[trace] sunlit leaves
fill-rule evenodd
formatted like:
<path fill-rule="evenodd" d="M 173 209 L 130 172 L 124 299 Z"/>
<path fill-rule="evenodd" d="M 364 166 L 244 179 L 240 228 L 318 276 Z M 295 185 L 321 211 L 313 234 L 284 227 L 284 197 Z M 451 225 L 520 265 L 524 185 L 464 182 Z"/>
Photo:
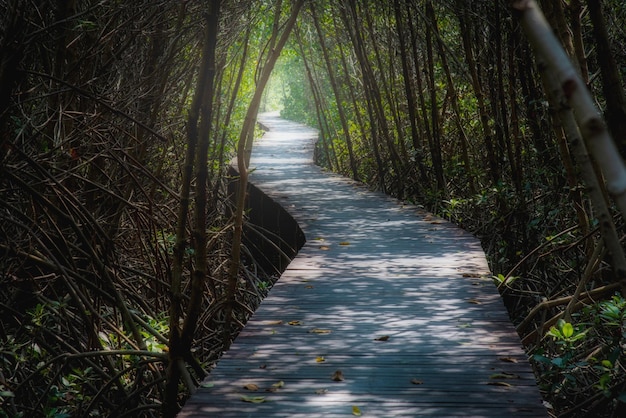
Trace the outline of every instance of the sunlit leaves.
<path fill-rule="evenodd" d="M 564 338 L 568 338 L 572 337 L 574 333 L 574 329 L 571 323 L 567 322 L 562 326 L 561 331 L 562 333 Z"/>
<path fill-rule="evenodd" d="M 581 340 L 586 337 L 587 330 L 583 331 L 579 331 L 575 330 L 572 324 L 561 319 L 558 321 L 556 326 L 552 326 L 546 335 L 553 337 L 553 339 L 560 343 L 565 344 L 571 344 L 579 340 Z"/>
<path fill-rule="evenodd" d="M 493 276 L 492 277 L 496 285 L 499 287 L 503 285 L 509 286 L 514 283 L 517 279 L 517 277 L 508 275 L 506 276 L 501 273 L 498 274 Z"/>

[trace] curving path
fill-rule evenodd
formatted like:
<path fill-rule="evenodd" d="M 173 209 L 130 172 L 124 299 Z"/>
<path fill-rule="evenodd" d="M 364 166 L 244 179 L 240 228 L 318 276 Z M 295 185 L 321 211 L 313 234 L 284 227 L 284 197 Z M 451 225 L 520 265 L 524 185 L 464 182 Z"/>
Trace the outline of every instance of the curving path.
<path fill-rule="evenodd" d="M 477 238 L 447 222 L 339 176 L 324 172 L 311 161 L 316 130 L 266 114 L 259 118 L 271 130 L 254 146 L 252 182 L 289 211 L 302 228 L 308 240 L 201 388 L 187 403 L 178 417 L 347 417 L 361 414 L 365 417 L 478 416 L 547 416 L 532 371 L 490 275 L 483 251 Z"/>

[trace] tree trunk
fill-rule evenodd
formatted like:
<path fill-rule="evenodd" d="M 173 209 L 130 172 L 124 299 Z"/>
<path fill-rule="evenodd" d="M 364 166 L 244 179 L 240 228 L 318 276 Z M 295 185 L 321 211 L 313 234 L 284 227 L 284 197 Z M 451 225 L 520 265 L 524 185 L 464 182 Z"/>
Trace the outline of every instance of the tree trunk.
<path fill-rule="evenodd" d="M 431 156 L 433 164 L 438 192 L 445 195 L 446 191 L 446 186 L 444 176 L 443 160 L 441 150 L 441 142 L 439 108 L 437 98 L 437 93 L 435 80 L 432 38 L 432 28 L 426 28 L 427 71 L 428 91 L 430 95 L 430 114 L 432 126 L 432 135 Z M 432 4 L 429 0 L 425 6 L 427 15 L 432 8 Z"/>
<path fill-rule="evenodd" d="M 195 269 L 192 280 L 192 293 L 187 316 L 183 316 L 182 274 L 186 248 L 187 224 L 190 202 L 190 193 L 194 161 L 199 152 L 204 151 L 205 157 L 199 156 L 196 162 L 196 168 L 203 179 L 198 182 L 196 193 L 203 193 L 202 199 L 206 201 L 206 151 L 210 126 L 210 108 L 213 97 L 212 87 L 215 68 L 214 63 L 220 0 L 212 0 L 209 6 L 209 13 L 206 18 L 206 37 L 203 49 L 198 81 L 189 113 L 187 129 L 187 146 L 180 197 L 170 292 L 170 327 L 167 377 L 162 411 L 165 418 L 174 417 L 179 409 L 177 404 L 178 386 L 181 376 L 185 373 L 184 360 L 190 356 L 190 349 L 204 292 L 203 286 L 206 273 L 206 249 L 202 252 L 197 246 L 196 251 L 201 251 L 203 258 Z M 197 223 L 195 236 L 197 245 L 205 246 L 204 227 Z M 203 210 L 205 202 L 195 202 L 200 203 L 203 214 L 197 213 L 196 218 L 207 217 Z M 202 134 L 201 144 L 198 148 L 199 138 Z M 202 233 L 198 233 L 198 227 L 202 227 Z M 184 322 L 181 329 L 180 322 L 184 317 Z M 203 163 L 204 167 L 199 166 Z"/>
<path fill-rule="evenodd" d="M 469 141 L 462 123 L 457 92 L 452 77 L 446 54 L 445 47 L 441 38 L 438 27 L 438 23 L 431 3 L 428 1 L 426 11 L 427 17 L 430 21 L 431 28 L 435 37 L 439 55 L 448 85 L 449 96 L 451 100 L 451 104 L 454 115 L 454 119 L 458 130 L 460 147 L 461 147 L 461 158 L 463 165 L 469 190 L 472 195 L 475 194 L 474 180 L 471 171 L 471 164 L 469 156 L 468 145 Z"/>
<path fill-rule="evenodd" d="M 611 50 L 610 42 L 604 19 L 601 0 L 587 0 L 588 9 L 591 20 L 593 24 L 593 32 L 596 43 L 597 55 L 597 63 L 600 69 L 602 81 L 602 89 L 606 104 L 605 117 L 610 131 L 613 137 L 617 141 L 617 145 L 622 157 L 626 159 L 626 98 L 621 83 L 620 73 L 616 62 Z"/>
<path fill-rule="evenodd" d="M 482 129 L 487 155 L 490 176 L 493 184 L 497 184 L 500 180 L 500 169 L 496 155 L 490 124 L 489 112 L 485 103 L 485 95 L 479 75 L 472 45 L 471 34 L 469 24 L 470 16 L 469 4 L 463 0 L 457 0 L 458 15 L 466 63 L 469 70 L 472 85 L 478 104 L 478 111 Z"/>
<path fill-rule="evenodd" d="M 400 4 L 400 0 L 394 0 L 394 8 L 396 27 L 400 49 L 400 54 L 407 107 L 408 115 L 409 119 L 414 158 L 419 170 L 421 182 L 426 185 L 428 181 L 426 169 L 423 162 L 422 147 L 418 125 L 419 122 L 417 112 L 417 107 L 409 63 L 408 48 L 405 37 L 406 35 L 404 24 L 404 18 Z"/>
<path fill-rule="evenodd" d="M 589 92 L 572 65 L 534 0 L 514 1 L 513 6 L 517 11 L 524 30 L 537 56 L 546 62 L 546 74 L 551 78 L 547 81 L 555 93 L 555 97 L 562 98 L 559 102 L 567 103 L 572 107 L 576 124 L 592 155 L 598 161 L 603 161 L 602 169 L 607 181 L 607 188 L 614 198 L 622 214 L 622 218 L 626 216 L 626 168 L 596 108 Z M 606 241 L 607 247 L 612 254 L 617 281 L 622 279 L 626 273 L 625 257 L 618 240 L 617 245 L 611 239 Z M 610 214 L 599 214 L 601 227 L 606 229 L 607 233 L 615 229 Z M 595 204 L 601 204 L 602 198 L 592 198 Z M 564 119 L 564 126 L 568 129 L 566 124 L 572 119 Z M 590 193 L 597 189 L 592 186 Z M 626 289 L 621 289 L 624 294 Z"/>
<path fill-rule="evenodd" d="M 346 144 L 348 151 L 349 161 L 352 177 L 354 180 L 359 181 L 358 168 L 349 127 L 342 100 L 338 84 L 335 75 L 335 71 L 331 62 L 326 44 L 316 12 L 315 5 L 311 3 L 310 8 L 312 17 L 322 52 L 330 82 L 336 102 L 338 114 L 340 119 Z"/>
<path fill-rule="evenodd" d="M 233 310 L 236 303 L 236 292 L 241 256 L 241 249 L 245 203 L 248 181 L 248 167 L 252 149 L 255 124 L 263 93 L 275 64 L 296 22 L 297 17 L 305 0 L 297 0 L 293 6 L 290 15 L 276 44 L 267 57 L 261 70 L 254 94 L 248 107 L 239 139 L 237 151 L 237 165 L 239 177 L 235 208 L 230 266 L 228 272 L 227 281 L 225 319 L 223 334 L 223 347 L 228 348 L 232 340 L 231 325 L 233 321 Z"/>

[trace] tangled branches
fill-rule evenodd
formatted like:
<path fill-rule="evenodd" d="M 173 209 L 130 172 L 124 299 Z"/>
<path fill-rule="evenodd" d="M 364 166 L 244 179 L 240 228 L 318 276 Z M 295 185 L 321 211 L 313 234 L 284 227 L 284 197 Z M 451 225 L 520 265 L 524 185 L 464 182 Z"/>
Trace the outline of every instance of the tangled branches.
<path fill-rule="evenodd" d="M 15 0 L 0 5 L 0 270 L 0 416 L 160 416 L 167 369 L 171 269 L 185 138 L 185 111 L 188 107 L 203 32 L 202 5 L 163 1 L 115 4 L 93 1 L 30 2 Z M 224 318 L 218 302 L 225 289 L 219 274 L 228 258 L 226 250 L 230 225 L 223 191 L 227 141 L 227 132 L 222 130 L 211 145 L 211 174 L 207 181 L 213 194 L 207 197 L 207 285 L 217 291 L 205 294 L 194 349 L 195 373 L 187 376 L 191 387 L 221 352 L 220 325 Z M 238 289 L 240 305 L 234 316 L 242 323 L 262 295 L 256 291 L 257 276 L 251 273 Z M 182 289 L 188 289 L 196 242 L 191 237 L 185 247 Z M 225 63 L 227 53 L 221 49 L 218 58 Z M 215 119 L 226 118 L 223 108 Z"/>

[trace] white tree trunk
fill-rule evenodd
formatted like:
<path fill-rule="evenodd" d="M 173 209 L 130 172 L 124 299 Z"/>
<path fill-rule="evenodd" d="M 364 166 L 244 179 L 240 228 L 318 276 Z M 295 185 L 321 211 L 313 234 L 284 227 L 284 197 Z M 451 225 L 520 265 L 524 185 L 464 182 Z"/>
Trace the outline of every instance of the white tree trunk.
<path fill-rule="evenodd" d="M 535 0 L 517 0 L 512 2 L 513 9 L 519 12 L 519 19 L 532 47 L 537 55 L 545 59 L 549 71 L 556 77 L 565 98 L 574 111 L 577 124 L 591 154 L 600 165 L 607 184 L 607 189 L 614 199 L 623 217 L 626 217 L 626 167 L 608 131 L 605 123 L 588 90 L 563 49 L 546 20 Z"/>

